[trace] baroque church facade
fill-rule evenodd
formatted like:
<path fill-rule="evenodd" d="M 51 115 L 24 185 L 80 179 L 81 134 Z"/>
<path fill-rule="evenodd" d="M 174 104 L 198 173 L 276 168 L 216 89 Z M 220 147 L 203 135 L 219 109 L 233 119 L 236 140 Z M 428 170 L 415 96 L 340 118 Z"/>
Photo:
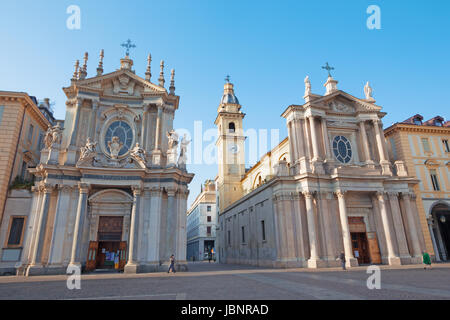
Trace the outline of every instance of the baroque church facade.
<path fill-rule="evenodd" d="M 173 120 L 179 105 L 179 97 L 175 93 L 174 70 L 172 70 L 169 90 L 165 89 L 164 64 L 161 60 L 158 84 L 151 83 L 151 56 L 149 55 L 145 78 L 136 75 L 128 53 L 120 62 L 120 68 L 114 72 L 103 74 L 103 49 L 95 76 L 87 77 L 87 52 L 82 67 L 77 60 L 70 86 L 63 89 L 67 97 L 64 127 L 57 125 L 49 128 L 45 137 L 45 147 L 42 151 L 40 163 L 29 171 L 36 177 L 30 216 L 27 223 L 26 237 L 18 273 L 28 275 L 66 273 L 68 266 L 78 266 L 88 271 L 98 269 L 121 269 L 129 273 L 158 271 L 169 261 L 170 255 L 174 255 L 180 269 L 186 268 L 186 220 L 188 185 L 194 176 L 186 171 L 186 149 L 189 142 L 184 138 L 179 139 L 173 128 Z"/>
<path fill-rule="evenodd" d="M 330 74 L 324 86 L 326 90 L 324 95 L 312 94 L 309 78 L 305 79 L 305 103 L 301 105 L 291 105 L 281 114 L 286 121 L 289 136 L 276 147 L 261 158 L 259 162 L 250 169 L 245 169 L 244 115 L 231 83 L 226 83 L 215 123 L 218 129 L 217 147 L 219 159 L 218 176 L 216 177 L 218 210 L 217 250 L 220 262 L 256 265 L 270 267 L 335 267 L 340 265 L 338 258 L 341 252 L 345 253 L 347 267 L 365 264 L 384 264 L 395 265 L 421 263 L 421 255 L 425 245 L 413 189 L 420 182 L 408 174 L 403 161 L 390 162 L 382 128 L 381 120 L 385 115 L 381 107 L 375 104 L 369 83 L 364 87 L 365 99 L 358 98 L 338 89 L 337 82 Z"/>

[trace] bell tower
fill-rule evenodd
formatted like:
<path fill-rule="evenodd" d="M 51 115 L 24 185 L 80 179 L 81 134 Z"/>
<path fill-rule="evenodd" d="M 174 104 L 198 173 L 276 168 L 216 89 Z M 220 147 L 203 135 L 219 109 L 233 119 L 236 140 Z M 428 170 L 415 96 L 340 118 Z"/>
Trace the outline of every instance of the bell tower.
<path fill-rule="evenodd" d="M 218 179 L 217 181 L 219 200 L 218 204 L 220 212 L 243 196 L 241 181 L 245 173 L 245 137 L 243 133 L 243 121 L 245 114 L 240 111 L 241 107 L 237 98 L 234 93 L 234 88 L 233 84 L 229 82 L 229 76 L 227 76 L 222 99 L 218 109 L 218 114 L 215 123 L 218 129 L 218 138 L 216 142 L 218 160 Z"/>

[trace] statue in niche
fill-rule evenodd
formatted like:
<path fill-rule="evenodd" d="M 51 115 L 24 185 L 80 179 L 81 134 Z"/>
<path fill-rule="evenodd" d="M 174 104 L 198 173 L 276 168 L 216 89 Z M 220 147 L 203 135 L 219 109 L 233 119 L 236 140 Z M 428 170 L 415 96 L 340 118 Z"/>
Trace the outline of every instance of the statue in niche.
<path fill-rule="evenodd" d="M 140 144 L 137 142 L 134 148 L 130 151 L 131 156 L 138 160 L 143 162 L 144 164 L 146 161 L 146 152 L 141 146 L 140 148 Z"/>
<path fill-rule="evenodd" d="M 178 165 L 183 167 L 186 165 L 187 161 L 187 148 L 188 146 L 191 142 L 191 140 L 187 140 L 187 136 L 185 133 L 184 135 L 180 142 L 180 155 L 178 161 Z"/>
<path fill-rule="evenodd" d="M 57 123 L 57 125 L 52 127 L 49 125 L 46 133 L 44 139 L 45 144 L 46 148 L 51 149 L 57 147 L 61 144 L 63 128 L 61 128 L 59 123 Z"/>
<path fill-rule="evenodd" d="M 110 150 L 111 158 L 113 159 L 117 159 L 119 155 L 119 153 L 123 146 L 123 144 L 117 136 L 113 136 L 111 141 L 108 142 L 108 146 Z"/>
<path fill-rule="evenodd" d="M 45 135 L 44 140 L 45 145 L 47 149 L 49 149 L 51 148 L 51 144 L 53 139 L 52 138 L 52 129 L 51 125 L 48 125 L 48 128 Z"/>
<path fill-rule="evenodd" d="M 85 146 L 81 147 L 80 151 L 81 151 L 80 159 L 78 160 L 82 161 L 86 159 L 91 158 L 94 156 L 95 156 L 96 152 L 95 150 L 97 145 L 97 142 L 93 142 L 88 136 Z"/>
<path fill-rule="evenodd" d="M 177 147 L 178 145 L 178 139 L 179 137 L 177 133 L 173 130 L 169 131 L 171 132 L 167 132 L 168 142 L 168 147 L 169 151 L 173 152 Z"/>

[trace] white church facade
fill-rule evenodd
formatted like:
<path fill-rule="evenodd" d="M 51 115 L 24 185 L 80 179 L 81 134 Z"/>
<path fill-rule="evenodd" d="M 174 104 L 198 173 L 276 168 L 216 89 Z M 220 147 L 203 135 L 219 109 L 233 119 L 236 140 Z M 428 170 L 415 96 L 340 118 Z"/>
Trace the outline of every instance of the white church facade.
<path fill-rule="evenodd" d="M 217 144 L 219 159 L 219 167 L 217 179 L 218 209 L 219 214 L 217 247 L 220 262 L 275 267 L 333 267 L 341 265 L 338 259 L 341 252 L 345 253 L 347 266 L 355 266 L 363 264 L 384 264 L 395 265 L 421 263 L 421 255 L 426 246 L 421 229 L 413 188 L 419 181 L 407 174 L 403 161 L 389 162 L 381 121 L 385 114 L 372 97 L 372 90 L 368 82 L 365 88 L 365 99 L 358 98 L 338 89 L 337 82 L 330 74 L 325 84 L 326 91 L 324 95 L 312 94 L 309 78 L 305 79 L 305 103 L 301 105 L 291 105 L 281 114 L 286 120 L 288 136 L 249 170 L 245 170 L 244 115 L 231 83 L 226 83 L 215 123 L 219 131 Z"/>
<path fill-rule="evenodd" d="M 70 86 L 63 89 L 67 97 L 64 127 L 58 126 L 50 127 L 45 137 L 46 147 L 42 150 L 41 161 L 31 172 L 37 180 L 32 190 L 33 196 L 21 260 L 17 267 L 18 274 L 30 275 L 66 273 L 68 266 L 79 266 L 84 272 L 99 269 L 118 269 L 129 273 L 158 271 L 165 267 L 171 255 L 175 255 L 180 270 L 186 268 L 186 218 L 188 186 L 194 176 L 186 171 L 186 148 L 189 142 L 184 138 L 179 139 L 173 128 L 173 120 L 179 105 L 179 96 L 175 95 L 174 73 L 172 69 L 169 91 L 164 86 L 164 61 L 161 62 L 158 84 L 151 83 L 151 56 L 144 78 L 139 77 L 132 68 L 133 63 L 128 54 L 121 61 L 120 69 L 107 74 L 103 74 L 103 49 L 98 67 L 93 77 L 87 77 L 87 53 L 82 66 L 77 62 Z"/>

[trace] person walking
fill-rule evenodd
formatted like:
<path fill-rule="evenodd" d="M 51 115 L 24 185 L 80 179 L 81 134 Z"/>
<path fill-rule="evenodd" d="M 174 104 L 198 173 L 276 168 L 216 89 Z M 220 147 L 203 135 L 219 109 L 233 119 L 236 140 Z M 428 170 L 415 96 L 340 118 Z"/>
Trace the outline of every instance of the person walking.
<path fill-rule="evenodd" d="M 432 268 L 431 263 L 431 259 L 428 253 L 424 251 L 422 252 L 423 258 L 424 269 L 425 271 L 428 265 L 431 270 Z"/>
<path fill-rule="evenodd" d="M 209 251 L 208 255 L 208 259 L 209 263 L 210 263 L 212 259 L 212 255 Z"/>
<path fill-rule="evenodd" d="M 346 261 L 345 254 L 342 250 L 339 257 L 339 258 L 341 261 L 341 265 L 343 270 L 346 270 Z"/>
<path fill-rule="evenodd" d="M 168 271 L 169 274 L 172 269 L 173 274 L 174 273 L 176 273 L 174 265 L 175 265 L 175 260 L 174 255 L 171 255 L 170 259 L 170 263 Z"/>

